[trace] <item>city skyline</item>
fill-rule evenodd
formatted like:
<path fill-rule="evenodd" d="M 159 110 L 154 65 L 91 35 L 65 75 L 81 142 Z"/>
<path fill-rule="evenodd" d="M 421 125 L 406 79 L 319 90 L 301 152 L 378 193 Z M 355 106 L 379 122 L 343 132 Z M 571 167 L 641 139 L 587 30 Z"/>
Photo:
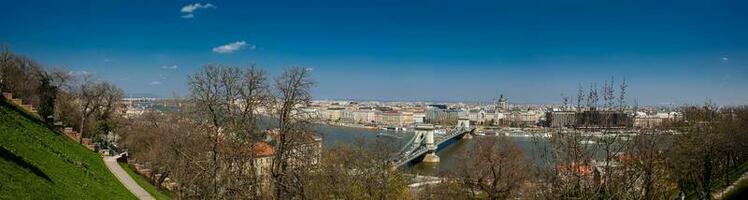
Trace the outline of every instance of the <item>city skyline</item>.
<path fill-rule="evenodd" d="M 560 103 L 562 94 L 573 97 L 580 83 L 586 88 L 592 81 L 599 85 L 613 77 L 618 82 L 625 77 L 629 85 L 629 104 L 635 100 L 644 105 L 662 105 L 701 104 L 708 100 L 724 105 L 748 103 L 748 68 L 745 61 L 748 55 L 746 3 L 727 1 L 721 2 L 689 1 L 673 3 L 633 2 L 621 3 L 576 1 L 563 3 L 533 2 L 519 3 L 438 1 L 400 2 L 394 1 L 361 3 L 335 2 L 146 2 L 105 2 L 87 1 L 62 4 L 37 1 L 6 3 L 8 10 L 0 21 L 0 43 L 9 45 L 12 50 L 35 59 L 47 67 L 61 67 L 80 73 L 93 73 L 120 86 L 129 94 L 155 94 L 163 97 L 187 93 L 186 78 L 205 64 L 214 63 L 245 66 L 254 63 L 274 74 L 289 66 L 309 67 L 317 84 L 313 91 L 314 99 L 349 99 L 489 102 L 504 94 L 514 103 Z"/>

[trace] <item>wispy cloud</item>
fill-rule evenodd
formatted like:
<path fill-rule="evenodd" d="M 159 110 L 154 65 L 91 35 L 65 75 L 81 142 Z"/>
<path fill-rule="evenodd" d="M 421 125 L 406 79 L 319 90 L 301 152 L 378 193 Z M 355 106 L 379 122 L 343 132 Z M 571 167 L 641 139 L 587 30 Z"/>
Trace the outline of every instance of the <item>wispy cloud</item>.
<path fill-rule="evenodd" d="M 74 76 L 80 76 L 89 75 L 93 73 L 88 71 L 82 70 L 80 71 L 72 71 L 68 72 L 69 75 Z"/>
<path fill-rule="evenodd" d="M 151 85 L 161 85 L 161 82 L 159 81 L 152 81 L 148 84 Z"/>
<path fill-rule="evenodd" d="M 173 70 L 177 69 L 179 67 L 176 65 L 165 65 L 161 67 L 162 69 Z"/>
<path fill-rule="evenodd" d="M 238 50 L 245 48 L 250 48 L 248 49 L 252 50 L 256 49 L 256 45 L 248 44 L 244 41 L 237 41 L 235 42 L 219 46 L 212 49 L 213 52 L 220 53 L 231 53 Z"/>
<path fill-rule="evenodd" d="M 729 60 L 729 58 L 725 56 L 726 57 L 721 57 L 721 60 L 724 62 L 728 62 Z"/>
<path fill-rule="evenodd" d="M 196 17 L 195 16 L 194 13 L 196 10 L 203 9 L 212 8 L 216 8 L 216 6 L 212 4 L 208 3 L 204 4 L 198 3 L 192 3 L 194 4 L 189 4 L 184 6 L 181 8 L 182 18 L 187 18 L 187 19 Z"/>

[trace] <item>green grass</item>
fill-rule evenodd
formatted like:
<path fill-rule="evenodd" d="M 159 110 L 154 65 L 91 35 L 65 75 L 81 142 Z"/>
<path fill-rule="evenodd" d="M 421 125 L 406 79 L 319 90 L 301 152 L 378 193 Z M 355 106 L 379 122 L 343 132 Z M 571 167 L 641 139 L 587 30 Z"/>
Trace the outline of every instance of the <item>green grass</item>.
<path fill-rule="evenodd" d="M 744 173 L 748 172 L 748 162 L 745 162 L 737 167 L 732 171 L 728 173 L 728 178 L 732 183 L 741 177 Z M 725 183 L 720 179 L 713 181 L 711 188 L 712 192 L 712 195 L 727 188 L 729 186 L 722 185 Z M 748 184 L 744 179 L 741 183 L 744 187 L 742 188 L 736 188 L 736 190 L 741 191 L 742 189 L 742 197 L 747 196 L 746 192 L 748 192 L 748 188 L 745 188 L 746 184 Z M 698 199 L 696 191 L 691 191 L 686 194 L 686 199 L 692 200 L 693 199 Z M 735 192 L 730 192 L 722 199 L 733 199 L 731 198 L 727 198 Z M 716 178 L 721 178 L 720 176 Z"/>
<path fill-rule="evenodd" d="M 0 97 L 0 199 L 136 199 L 133 195 L 109 172 L 100 156 L 42 124 L 42 122 L 4 100 Z"/>
<path fill-rule="evenodd" d="M 119 163 L 119 164 L 136 182 L 156 199 L 159 200 L 165 200 L 172 199 L 169 194 L 171 194 L 167 191 L 163 190 L 157 188 L 142 176 L 136 173 L 130 165 L 126 163 Z"/>
<path fill-rule="evenodd" d="M 748 179 L 744 179 L 739 182 L 731 192 L 726 193 L 723 199 L 729 200 L 732 199 L 748 199 Z"/>

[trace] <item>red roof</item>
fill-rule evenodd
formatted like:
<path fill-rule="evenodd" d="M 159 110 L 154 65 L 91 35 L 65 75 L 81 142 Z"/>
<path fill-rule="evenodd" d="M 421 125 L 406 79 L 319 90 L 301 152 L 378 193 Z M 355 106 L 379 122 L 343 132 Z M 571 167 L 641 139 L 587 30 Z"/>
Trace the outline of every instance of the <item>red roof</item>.
<path fill-rule="evenodd" d="M 592 167 L 589 166 L 585 164 L 577 164 L 573 163 L 567 166 L 559 166 L 558 169 L 561 173 L 569 173 L 578 174 L 584 176 L 588 175 L 592 173 Z"/>
<path fill-rule="evenodd" d="M 254 157 L 263 157 L 272 156 L 274 153 L 273 147 L 269 144 L 265 142 L 258 142 L 254 144 L 252 148 L 252 153 Z"/>

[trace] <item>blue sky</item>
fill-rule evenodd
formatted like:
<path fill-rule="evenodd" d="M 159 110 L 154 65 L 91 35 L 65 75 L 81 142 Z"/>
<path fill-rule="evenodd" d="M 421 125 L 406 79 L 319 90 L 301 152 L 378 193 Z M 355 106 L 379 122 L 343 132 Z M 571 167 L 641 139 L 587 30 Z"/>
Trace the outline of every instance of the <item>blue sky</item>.
<path fill-rule="evenodd" d="M 114 1 L 55 1 L 4 1 L 0 22 L 0 43 L 8 44 L 16 52 L 33 58 L 46 66 L 89 72 L 118 84 L 129 93 L 150 93 L 165 96 L 186 93 L 186 76 L 195 72 L 206 63 L 238 65 L 256 64 L 274 74 L 289 66 L 312 67 L 317 84 L 313 95 L 318 99 L 346 99 L 491 101 L 503 93 L 514 102 L 541 103 L 558 103 L 562 94 L 573 94 L 579 84 L 625 77 L 629 83 L 630 102 L 636 99 L 642 104 L 697 104 L 709 99 L 721 104 L 746 104 L 748 99 L 748 4 L 744 1 L 529 1 L 374 1 Z"/>

